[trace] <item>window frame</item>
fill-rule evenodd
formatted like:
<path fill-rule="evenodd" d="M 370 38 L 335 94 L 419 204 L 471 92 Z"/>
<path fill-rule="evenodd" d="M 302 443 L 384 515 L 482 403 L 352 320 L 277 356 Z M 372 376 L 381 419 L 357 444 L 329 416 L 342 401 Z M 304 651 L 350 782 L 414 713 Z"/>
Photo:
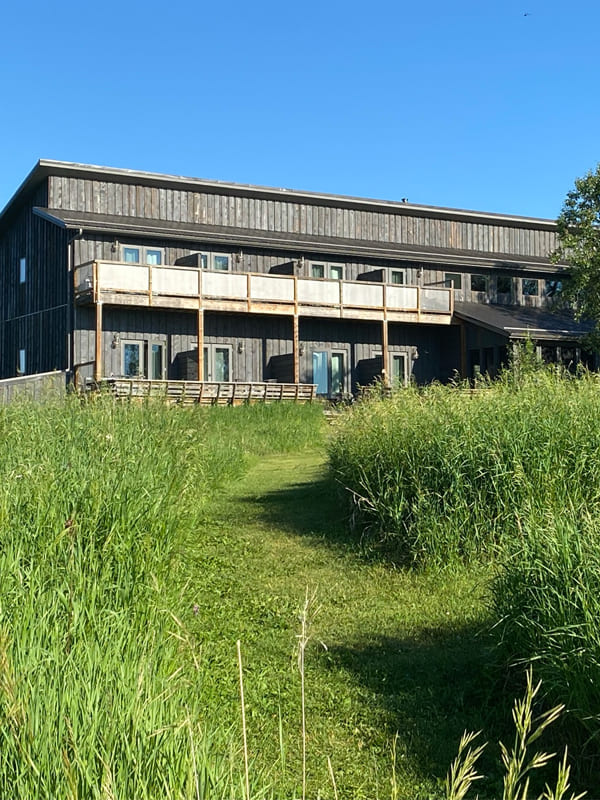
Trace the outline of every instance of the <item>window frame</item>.
<path fill-rule="evenodd" d="M 198 251 L 198 255 L 200 256 L 200 268 L 205 271 L 228 272 L 232 272 L 232 254 L 223 252 L 211 251 Z M 227 269 L 218 269 L 214 267 L 215 258 L 227 258 Z"/>
<path fill-rule="evenodd" d="M 17 375 L 27 375 L 26 369 L 27 365 L 26 348 L 19 348 L 18 352 L 17 367 Z"/>
<path fill-rule="evenodd" d="M 22 285 L 26 283 L 27 275 L 27 260 L 26 256 L 21 256 L 19 259 L 19 284 Z"/>
<path fill-rule="evenodd" d="M 489 276 L 481 273 L 471 273 L 470 278 L 470 291 L 478 293 L 487 293 L 489 290 Z M 475 288 L 473 284 L 474 279 L 482 279 L 484 288 Z"/>
<path fill-rule="evenodd" d="M 308 263 L 308 277 L 317 280 L 327 279 L 328 280 L 345 280 L 346 265 L 338 262 L 331 262 L 324 260 L 310 260 Z M 313 268 L 323 266 L 323 275 L 318 277 L 313 275 Z M 332 269 L 341 270 L 341 277 L 332 277 L 331 272 Z"/>
<path fill-rule="evenodd" d="M 457 291 L 462 291 L 462 285 L 463 273 L 445 272 L 444 275 L 444 284 L 446 288 L 451 288 Z"/>
<path fill-rule="evenodd" d="M 120 253 L 121 263 L 145 266 L 164 266 L 166 262 L 166 255 L 164 247 L 127 243 L 120 243 Z M 139 261 L 127 261 L 125 257 L 125 250 L 135 250 L 139 251 Z M 160 253 L 160 264 L 152 264 L 147 261 L 147 252 L 156 252 Z"/>
<path fill-rule="evenodd" d="M 521 292 L 523 297 L 539 297 L 539 278 L 521 278 Z M 526 291 L 526 284 L 528 284 L 531 290 L 535 289 L 535 291 Z"/>
<path fill-rule="evenodd" d="M 397 286 L 402 285 L 406 285 L 406 270 L 404 269 L 390 267 L 388 269 L 387 282 L 388 284 Z M 402 281 L 395 281 L 392 279 L 395 274 L 398 274 L 402 276 Z"/>

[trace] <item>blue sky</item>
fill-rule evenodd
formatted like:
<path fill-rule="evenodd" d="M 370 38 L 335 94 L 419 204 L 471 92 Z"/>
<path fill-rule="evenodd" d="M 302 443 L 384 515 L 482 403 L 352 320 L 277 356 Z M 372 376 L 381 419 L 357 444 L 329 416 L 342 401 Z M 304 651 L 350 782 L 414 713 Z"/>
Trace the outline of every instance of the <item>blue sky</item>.
<path fill-rule="evenodd" d="M 554 218 L 575 178 L 594 168 L 600 159 L 600 117 L 597 32 L 600 28 L 600 3 L 593 1 L 520 0 L 440 2 L 306 0 L 296 3 L 267 1 L 215 3 L 181 0 L 166 3 L 107 0 L 94 4 L 64 0 L 32 0 L 27 4 L 7 3 L 2 11 L 0 68 L 0 208 L 4 205 L 39 157 L 241 182 L 390 199 L 408 198 L 410 202 Z"/>

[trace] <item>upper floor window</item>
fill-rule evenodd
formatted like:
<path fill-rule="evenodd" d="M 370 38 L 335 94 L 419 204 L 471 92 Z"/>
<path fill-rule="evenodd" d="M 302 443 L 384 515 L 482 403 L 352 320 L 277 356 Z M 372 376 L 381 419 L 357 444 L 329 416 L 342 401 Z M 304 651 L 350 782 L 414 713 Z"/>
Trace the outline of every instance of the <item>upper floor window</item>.
<path fill-rule="evenodd" d="M 405 274 L 404 270 L 390 269 L 389 272 L 389 283 L 397 285 L 401 285 L 405 283 Z"/>
<path fill-rule="evenodd" d="M 221 271 L 230 271 L 231 258 L 229 254 L 215 253 L 200 253 L 200 260 L 202 269 Z"/>
<path fill-rule="evenodd" d="M 19 282 L 22 284 L 26 282 L 26 270 L 27 262 L 25 257 L 21 257 L 19 260 Z"/>
<path fill-rule="evenodd" d="M 134 245 L 122 245 L 122 258 L 123 262 L 127 263 L 144 264 L 156 266 L 160 265 L 164 263 L 164 249 Z"/>
<path fill-rule="evenodd" d="M 507 275 L 498 275 L 496 281 L 496 289 L 498 294 L 512 294 L 512 278 Z"/>
<path fill-rule="evenodd" d="M 539 293 L 539 283 L 537 279 L 522 278 L 522 292 L 524 296 L 537 296 Z"/>
<path fill-rule="evenodd" d="M 462 289 L 462 275 L 457 273 L 445 273 L 445 283 L 446 287 L 451 288 L 458 290 Z"/>
<path fill-rule="evenodd" d="M 334 280 L 343 280 L 344 276 L 344 266 L 339 264 L 324 262 L 310 262 L 310 277 L 315 278 L 328 278 Z"/>
<path fill-rule="evenodd" d="M 488 288 L 488 280 L 487 276 L 478 274 L 471 274 L 471 291 L 476 292 L 487 292 Z"/>
<path fill-rule="evenodd" d="M 548 297 L 553 297 L 558 294 L 562 291 L 562 281 L 558 280 L 553 280 L 547 279 L 545 282 L 545 295 Z"/>

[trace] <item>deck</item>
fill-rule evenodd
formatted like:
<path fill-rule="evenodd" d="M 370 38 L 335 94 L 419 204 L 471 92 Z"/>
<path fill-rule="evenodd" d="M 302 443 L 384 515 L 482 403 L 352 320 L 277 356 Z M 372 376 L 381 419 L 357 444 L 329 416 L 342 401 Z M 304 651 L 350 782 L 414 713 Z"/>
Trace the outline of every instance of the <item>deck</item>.
<path fill-rule="evenodd" d="M 93 261 L 79 266 L 74 270 L 75 298 L 79 304 L 99 303 L 170 309 L 217 311 L 347 319 L 450 324 L 453 310 L 453 290 L 448 288 L 387 284 L 378 282 L 338 280 L 268 274 L 209 271 L 192 267 L 163 265 L 157 266 L 106 261 Z"/>
<path fill-rule="evenodd" d="M 268 403 L 285 401 L 302 403 L 311 402 L 316 398 L 316 384 L 260 382 L 219 382 L 109 378 L 101 381 L 101 386 L 106 388 L 118 399 L 135 399 L 153 398 L 162 399 L 169 403 L 183 406 L 200 405 L 208 406 L 219 405 L 237 405 L 257 403 Z"/>

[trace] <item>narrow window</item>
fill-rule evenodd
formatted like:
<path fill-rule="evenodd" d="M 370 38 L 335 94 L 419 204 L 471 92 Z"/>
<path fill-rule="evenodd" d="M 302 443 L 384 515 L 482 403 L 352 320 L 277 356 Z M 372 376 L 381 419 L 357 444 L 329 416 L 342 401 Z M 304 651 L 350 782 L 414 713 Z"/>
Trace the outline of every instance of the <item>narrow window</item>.
<path fill-rule="evenodd" d="M 334 395 L 342 395 L 344 391 L 344 353 L 331 353 L 331 393 Z"/>
<path fill-rule="evenodd" d="M 18 366 L 18 374 L 23 376 L 26 372 L 26 349 L 19 349 Z"/>
<path fill-rule="evenodd" d="M 19 280 L 21 284 L 26 282 L 26 257 L 21 257 L 19 261 Z"/>
<path fill-rule="evenodd" d="M 201 255 L 200 253 L 200 258 L 201 268 L 205 270 L 208 269 L 208 254 L 204 253 L 202 253 Z"/>
<path fill-rule="evenodd" d="M 164 373 L 164 345 L 160 343 L 152 343 L 150 347 L 149 358 L 149 379 L 162 380 Z"/>
<path fill-rule="evenodd" d="M 313 383 L 317 385 L 316 393 L 320 395 L 328 395 L 328 379 L 327 356 L 327 351 L 318 351 L 312 353 L 313 373 Z"/>
<path fill-rule="evenodd" d="M 454 288 L 456 290 L 460 290 L 462 287 L 462 278 L 461 274 L 455 273 L 445 273 L 445 283 L 446 287 L 450 288 Z"/>
<path fill-rule="evenodd" d="M 312 263 L 311 266 L 311 278 L 325 278 L 325 265 L 321 263 Z"/>
<path fill-rule="evenodd" d="M 522 292 L 524 296 L 537 296 L 539 291 L 538 283 L 538 279 L 530 279 L 522 278 Z"/>
<path fill-rule="evenodd" d="M 471 277 L 471 291 L 476 292 L 487 292 L 488 286 L 488 280 L 486 276 L 482 275 L 473 274 Z"/>

